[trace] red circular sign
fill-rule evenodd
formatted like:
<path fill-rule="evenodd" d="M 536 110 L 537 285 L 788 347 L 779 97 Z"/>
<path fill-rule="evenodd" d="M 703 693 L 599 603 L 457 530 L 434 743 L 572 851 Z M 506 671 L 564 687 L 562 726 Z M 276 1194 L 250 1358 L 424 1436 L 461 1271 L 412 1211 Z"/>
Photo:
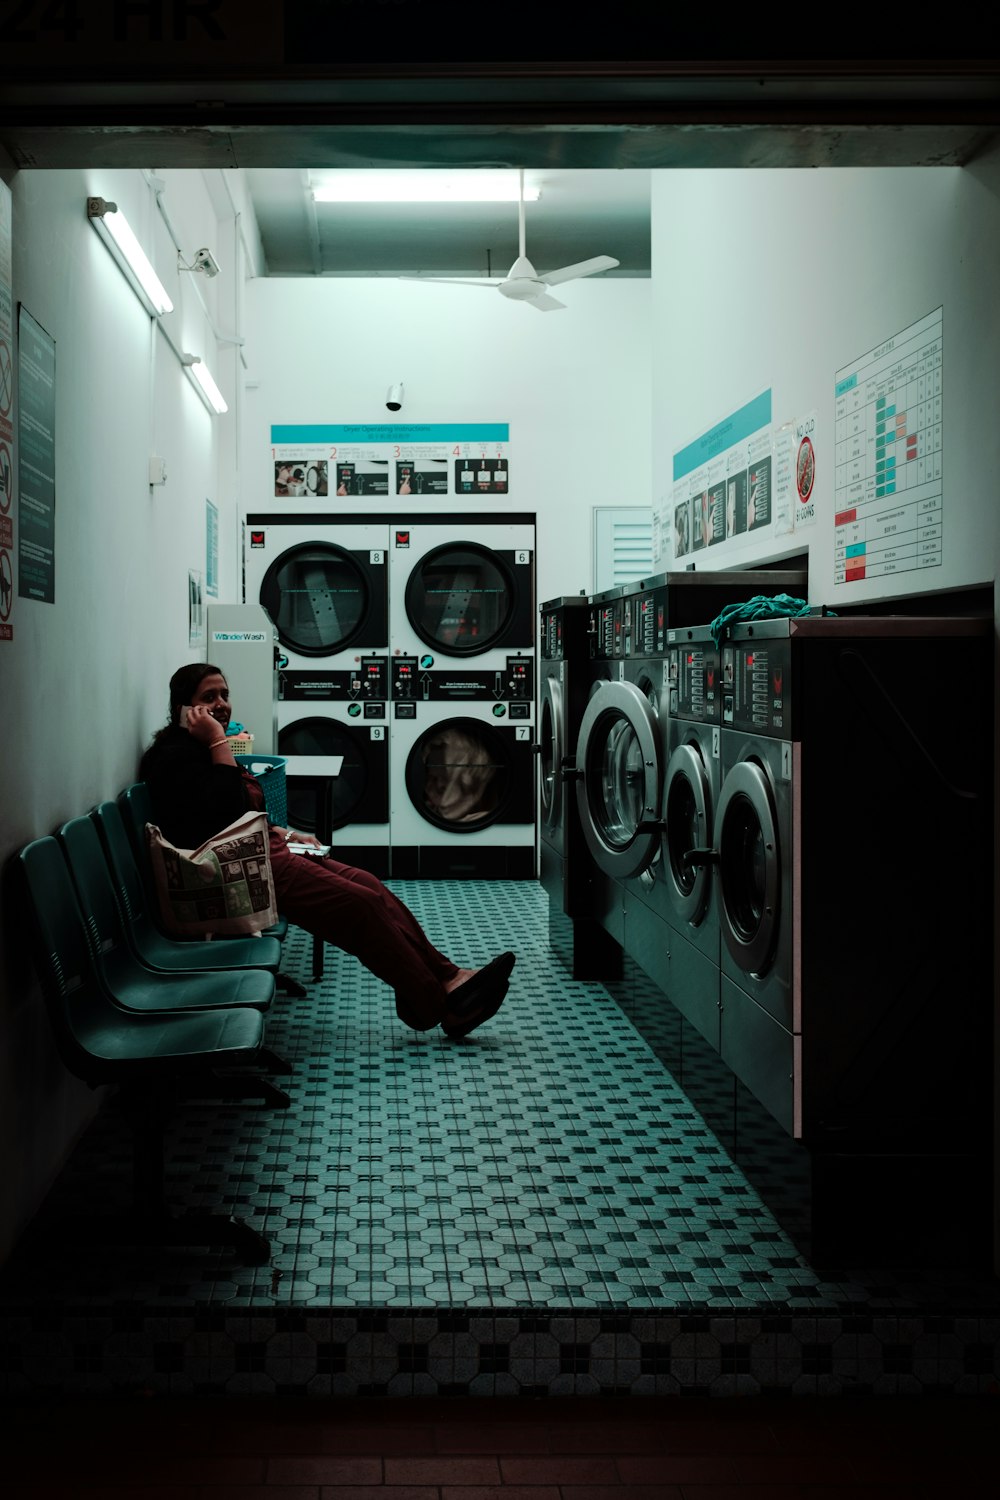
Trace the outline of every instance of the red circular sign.
<path fill-rule="evenodd" d="M 805 503 L 808 499 L 813 489 L 815 478 L 815 455 L 813 445 L 809 437 L 804 437 L 800 444 L 796 461 L 796 486 L 800 502 Z"/>

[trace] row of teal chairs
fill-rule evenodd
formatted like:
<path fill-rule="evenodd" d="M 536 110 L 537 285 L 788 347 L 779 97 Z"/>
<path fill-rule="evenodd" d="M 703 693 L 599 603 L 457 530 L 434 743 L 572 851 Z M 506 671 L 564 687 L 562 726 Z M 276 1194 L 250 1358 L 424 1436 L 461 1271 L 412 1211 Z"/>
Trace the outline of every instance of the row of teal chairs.
<path fill-rule="evenodd" d="M 266 1107 L 287 1108 L 290 1098 L 271 1078 L 292 1072 L 290 1065 L 266 1045 L 264 1017 L 274 1001 L 282 945 L 275 929 L 256 937 L 187 942 L 171 938 L 157 925 L 145 850 L 146 788 L 140 783 L 63 825 L 56 834 L 31 841 L 14 858 L 17 885 L 57 1049 L 68 1070 L 92 1087 L 110 1086 L 133 1131 L 134 1195 L 130 1212 L 90 1223 L 87 1233 L 105 1240 L 193 1245 L 227 1244 L 248 1264 L 270 1259 L 267 1238 L 241 1220 L 224 1213 L 171 1214 L 164 1193 L 165 1129 L 179 1101 L 196 1099 L 219 1102 L 255 1100 Z"/>

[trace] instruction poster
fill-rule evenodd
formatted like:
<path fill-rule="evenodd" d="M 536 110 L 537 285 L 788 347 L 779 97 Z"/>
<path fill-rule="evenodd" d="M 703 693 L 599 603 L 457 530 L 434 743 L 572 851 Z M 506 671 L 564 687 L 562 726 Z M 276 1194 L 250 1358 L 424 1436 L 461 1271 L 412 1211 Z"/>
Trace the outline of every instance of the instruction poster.
<path fill-rule="evenodd" d="M 12 195 L 6 184 L 0 181 L 0 640 L 11 640 L 13 636 L 12 616 L 14 596 L 14 443 L 14 406 L 12 288 Z"/>
<path fill-rule="evenodd" d="M 509 425 L 505 423 L 411 424 L 389 423 L 379 424 L 276 424 L 271 426 L 271 448 L 266 481 L 269 498 L 298 502 L 309 499 L 379 501 L 389 496 L 437 498 L 482 498 L 509 494 Z"/>
<path fill-rule="evenodd" d="M 732 555 L 754 541 L 791 532 L 815 522 L 815 487 L 817 468 L 817 419 L 815 410 L 774 430 L 772 423 L 772 394 L 769 389 L 723 419 L 673 455 L 672 490 L 661 497 L 654 511 L 654 557 L 666 567 L 675 562 L 697 566 L 719 567 L 729 565 Z"/>
<path fill-rule="evenodd" d="M 55 342 L 22 305 L 18 309 L 18 464 L 19 515 L 18 596 L 54 603 L 55 577 Z"/>

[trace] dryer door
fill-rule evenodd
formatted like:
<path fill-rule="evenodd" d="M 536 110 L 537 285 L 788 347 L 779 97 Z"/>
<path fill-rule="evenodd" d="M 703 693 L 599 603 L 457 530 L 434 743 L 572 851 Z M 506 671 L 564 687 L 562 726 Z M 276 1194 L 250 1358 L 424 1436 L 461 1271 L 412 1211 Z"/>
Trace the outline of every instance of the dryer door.
<path fill-rule="evenodd" d="M 662 772 L 657 741 L 657 725 L 651 704 L 634 683 L 619 681 L 597 684 L 585 709 L 579 733 L 576 765 L 583 775 L 577 782 L 577 799 L 584 836 L 591 854 L 599 868 L 616 879 L 627 879 L 638 875 L 653 862 L 661 838 L 657 820 Z"/>
<path fill-rule="evenodd" d="M 388 822 L 388 739 L 381 725 L 378 737 L 373 736 L 371 724 L 346 725 L 331 718 L 316 715 L 297 720 L 279 730 L 278 740 L 279 754 L 286 756 L 303 755 L 343 756 L 341 774 L 335 778 L 289 777 L 287 786 L 288 826 L 326 838 L 331 831 L 353 824 L 379 824 Z"/>
<path fill-rule="evenodd" d="M 565 738 L 565 707 L 562 685 L 557 678 L 546 674 L 543 684 L 540 709 L 539 756 L 540 778 L 540 820 L 543 835 L 557 835 L 562 820 L 564 791 L 562 779 Z"/>
<path fill-rule="evenodd" d="M 722 935 L 736 964 L 746 973 L 759 976 L 767 972 L 775 951 L 780 920 L 781 864 L 776 807 L 768 775 L 761 761 L 749 758 L 738 762 L 726 772 L 721 788 L 716 823 L 720 890 L 719 913 Z"/>
<path fill-rule="evenodd" d="M 709 864 L 692 866 L 685 863 L 685 857 L 692 849 L 707 849 L 712 836 L 710 782 L 708 771 L 698 741 L 690 741 L 674 748 L 667 767 L 664 785 L 664 842 L 662 867 L 670 908 L 680 923 L 697 927 L 703 920 L 708 906 L 712 876 Z"/>
<path fill-rule="evenodd" d="M 430 727 L 417 736 L 407 758 L 405 772 L 407 793 L 415 810 L 432 825 L 459 834 L 476 832 L 493 824 L 534 822 L 533 754 L 530 736 L 519 738 L 520 728 L 499 728 L 484 720 L 454 716 Z"/>
<path fill-rule="evenodd" d="M 405 589 L 405 609 L 411 625 L 423 643 L 444 654 L 460 657 L 474 656 L 496 647 L 533 645 L 530 565 L 515 566 L 514 555 L 475 542 L 459 541 L 432 548 L 413 568 Z"/>
<path fill-rule="evenodd" d="M 357 643 L 370 647 L 387 645 L 385 571 L 384 563 L 372 564 L 369 553 L 351 552 L 330 542 L 316 540 L 291 547 L 277 557 L 268 569 L 261 584 L 260 601 L 277 628 L 280 642 L 289 650 L 306 657 L 320 657 L 335 654 Z"/>

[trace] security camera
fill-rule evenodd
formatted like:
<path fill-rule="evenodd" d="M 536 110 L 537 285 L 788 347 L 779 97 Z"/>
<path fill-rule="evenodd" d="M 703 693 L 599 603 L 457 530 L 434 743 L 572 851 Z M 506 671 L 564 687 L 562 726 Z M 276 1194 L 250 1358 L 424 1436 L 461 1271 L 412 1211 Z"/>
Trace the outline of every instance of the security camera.
<path fill-rule="evenodd" d="M 386 400 L 386 405 L 389 410 L 394 412 L 401 410 L 403 403 L 403 392 L 404 388 L 402 383 L 390 385 L 387 393 Z"/>
<path fill-rule="evenodd" d="M 203 247 L 196 252 L 194 258 L 194 269 L 204 272 L 208 278 L 213 278 L 219 274 L 220 268 L 218 263 L 210 249 Z"/>

